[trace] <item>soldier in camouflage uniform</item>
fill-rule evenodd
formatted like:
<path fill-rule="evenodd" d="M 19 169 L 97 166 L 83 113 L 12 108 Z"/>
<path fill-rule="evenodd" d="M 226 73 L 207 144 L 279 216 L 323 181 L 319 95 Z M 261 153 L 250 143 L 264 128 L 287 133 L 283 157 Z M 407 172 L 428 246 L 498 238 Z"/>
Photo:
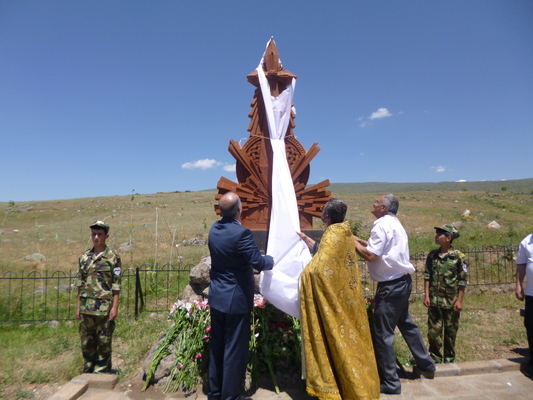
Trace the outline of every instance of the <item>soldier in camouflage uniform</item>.
<path fill-rule="evenodd" d="M 92 239 L 94 247 L 86 252 L 80 257 L 77 278 L 78 295 L 76 313 L 76 317 L 80 322 L 79 331 L 81 339 L 82 353 L 84 360 L 84 373 L 107 373 L 111 371 L 112 337 L 115 327 L 115 320 L 118 314 L 119 295 L 121 288 L 121 261 L 118 255 L 106 245 L 106 241 L 109 236 L 109 225 L 102 221 L 97 221 L 90 226 Z"/>
<path fill-rule="evenodd" d="M 445 225 L 441 227 L 435 227 L 436 231 L 435 242 L 441 247 L 430 252 L 427 257 L 424 275 L 424 304 L 428 309 L 428 333 L 429 351 L 436 363 L 450 363 L 455 361 L 455 342 L 459 324 L 459 320 L 467 279 L 467 267 L 464 254 L 452 247 L 452 241 L 460 236 L 456 228 L 451 225 Z"/>

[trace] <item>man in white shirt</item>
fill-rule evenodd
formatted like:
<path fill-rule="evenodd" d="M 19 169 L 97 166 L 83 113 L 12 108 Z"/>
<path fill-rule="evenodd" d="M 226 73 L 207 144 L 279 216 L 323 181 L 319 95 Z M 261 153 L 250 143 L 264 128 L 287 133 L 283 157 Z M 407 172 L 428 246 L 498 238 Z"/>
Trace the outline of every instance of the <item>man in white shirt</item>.
<path fill-rule="evenodd" d="M 517 276 L 515 293 L 518 300 L 523 301 L 525 300 L 525 307 L 524 324 L 526 329 L 529 346 L 529 354 L 530 358 L 528 366 L 522 372 L 528 377 L 533 379 L 533 233 L 524 238 L 519 246 L 518 255 L 516 260 L 517 266 Z M 524 278 L 526 278 L 526 286 L 524 291 Z"/>
<path fill-rule="evenodd" d="M 408 237 L 404 228 L 396 216 L 400 201 L 392 194 L 382 195 L 374 204 L 372 213 L 376 218 L 368 241 L 355 237 L 357 253 L 368 262 L 368 268 L 372 279 L 377 281 L 378 285 L 375 297 L 373 334 L 376 357 L 381 382 L 380 389 L 382 393 L 391 394 L 401 394 L 401 384 L 396 369 L 396 356 L 394 346 L 394 331 L 397 326 L 402 334 L 416 362 L 414 370 L 416 375 L 423 375 L 429 378 L 434 377 L 435 365 L 424 343 L 418 327 L 412 320 L 408 307 L 412 286 L 411 274 L 416 271 L 409 259 Z"/>

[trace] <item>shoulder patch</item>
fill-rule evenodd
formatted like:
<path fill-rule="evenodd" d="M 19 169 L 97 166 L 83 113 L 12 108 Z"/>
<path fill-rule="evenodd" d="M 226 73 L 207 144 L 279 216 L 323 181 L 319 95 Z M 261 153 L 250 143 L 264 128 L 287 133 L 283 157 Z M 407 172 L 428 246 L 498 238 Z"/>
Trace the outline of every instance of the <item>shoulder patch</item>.
<path fill-rule="evenodd" d="M 119 267 L 115 267 L 113 271 L 115 275 L 115 276 L 119 276 L 121 273 L 121 268 Z"/>
<path fill-rule="evenodd" d="M 462 266 L 464 272 L 467 273 L 468 271 L 468 267 L 466 263 L 465 262 Z"/>

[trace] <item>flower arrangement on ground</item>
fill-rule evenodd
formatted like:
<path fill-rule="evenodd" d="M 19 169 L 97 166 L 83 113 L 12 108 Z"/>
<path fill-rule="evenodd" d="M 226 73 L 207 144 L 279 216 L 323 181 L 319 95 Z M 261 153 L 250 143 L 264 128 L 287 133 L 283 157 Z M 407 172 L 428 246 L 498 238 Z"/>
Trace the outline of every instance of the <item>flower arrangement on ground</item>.
<path fill-rule="evenodd" d="M 186 392 L 194 391 L 205 373 L 208 365 L 210 330 L 210 317 L 209 308 L 206 301 L 184 302 L 180 300 L 173 305 L 169 314 L 172 323 L 158 347 L 146 375 L 146 381 L 143 391 L 147 388 L 159 364 L 164 357 L 171 353 L 170 349 L 173 345 L 176 358 L 167 381 L 163 389 L 164 392 L 174 392 L 180 389 Z M 268 372 L 277 393 L 279 392 L 276 376 L 276 372 L 284 372 L 290 369 L 301 371 L 301 337 L 299 320 L 291 317 L 278 310 L 259 295 L 255 295 L 251 326 L 249 363 L 247 369 L 247 373 L 250 378 L 250 387 L 254 388 L 259 385 L 261 375 Z"/>
<path fill-rule="evenodd" d="M 143 391 L 147 388 L 156 369 L 163 357 L 171 353 L 169 349 L 173 343 L 175 350 L 175 362 L 171 368 L 170 375 L 163 390 L 165 392 L 176 392 L 180 386 L 186 391 L 194 390 L 199 382 L 202 370 L 202 360 L 208 352 L 208 343 L 210 335 L 210 315 L 208 306 L 206 301 L 184 302 L 180 300 L 172 306 L 169 314 L 172 324 L 155 353 L 154 358 L 147 373 L 146 380 Z"/>

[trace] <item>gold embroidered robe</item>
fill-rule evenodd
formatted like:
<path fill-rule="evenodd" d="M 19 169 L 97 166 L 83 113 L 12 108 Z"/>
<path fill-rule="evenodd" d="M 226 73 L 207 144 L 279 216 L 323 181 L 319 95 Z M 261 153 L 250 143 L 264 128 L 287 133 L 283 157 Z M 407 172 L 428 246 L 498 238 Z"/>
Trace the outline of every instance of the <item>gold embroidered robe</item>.
<path fill-rule="evenodd" d="M 348 222 L 329 225 L 324 233 L 317 252 L 304 270 L 300 278 L 300 300 L 302 335 L 306 375 L 307 393 L 322 399 L 349 400 L 362 399 L 380 399 L 380 384 L 365 304 L 362 292 L 354 240 Z"/>

